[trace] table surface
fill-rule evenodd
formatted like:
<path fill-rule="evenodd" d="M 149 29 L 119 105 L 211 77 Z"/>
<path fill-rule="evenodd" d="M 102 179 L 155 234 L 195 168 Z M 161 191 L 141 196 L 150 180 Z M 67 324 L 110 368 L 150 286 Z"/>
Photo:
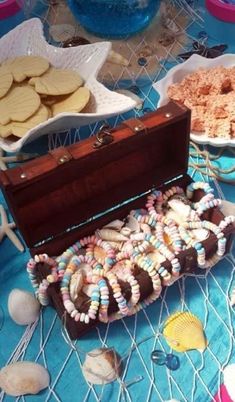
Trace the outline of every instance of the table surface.
<path fill-rule="evenodd" d="M 132 401 L 136 402 L 151 401 L 155 402 L 168 400 L 174 398 L 180 401 L 204 402 L 211 401 L 223 380 L 222 370 L 228 364 L 235 362 L 234 347 L 234 311 L 229 307 L 228 298 L 234 283 L 235 266 L 233 252 L 221 261 L 209 272 L 203 272 L 199 277 L 187 276 L 165 290 L 160 299 L 148 308 L 137 315 L 106 326 L 100 326 L 78 342 L 69 341 L 53 308 L 49 307 L 42 309 L 39 320 L 35 325 L 26 328 L 17 325 L 10 319 L 7 309 L 8 294 L 15 287 L 32 291 L 25 268 L 29 255 L 27 250 L 21 255 L 6 237 L 0 244 L 0 306 L 4 313 L 4 321 L 0 333 L 0 366 L 4 366 L 8 362 L 16 360 L 29 360 L 39 362 L 48 368 L 51 378 L 50 388 L 43 391 L 38 395 L 15 398 L 9 397 L 0 393 L 0 401 L 24 400 L 32 402 L 59 401 L 65 402 L 96 401 Z M 156 366 L 150 361 L 151 350 L 160 349 L 170 353 L 170 349 L 161 335 L 162 325 L 168 315 L 178 310 L 190 310 L 202 320 L 209 345 L 203 355 L 197 351 L 179 354 L 180 368 L 173 373 L 164 366 Z M 101 346 L 114 347 L 123 359 L 124 370 L 120 380 L 104 387 L 87 384 L 82 376 L 81 368 L 86 352 Z M 214 182 L 213 186 L 221 196 L 235 203 L 235 194 L 234 187 L 228 184 Z M 23 12 L 0 23 L 0 36 L 24 19 Z M 234 156 L 227 150 L 218 161 L 218 165 L 224 168 L 234 166 Z M 150 85 L 140 89 L 152 106 Z M 189 26 L 190 37 L 196 37 L 197 33 L 210 27 L 193 26 L 193 36 Z M 191 174 L 195 179 L 208 180 L 208 176 L 199 174 L 191 169 Z M 45 147 L 45 138 L 35 145 L 41 148 Z M 78 138 L 83 138 L 88 134 L 85 130 L 79 132 Z M 235 48 L 231 38 L 228 51 L 233 52 Z M 0 202 L 7 206 L 0 194 Z M 215 43 L 214 38 L 209 38 L 210 43 Z M 210 149 L 214 153 L 219 151 Z"/>

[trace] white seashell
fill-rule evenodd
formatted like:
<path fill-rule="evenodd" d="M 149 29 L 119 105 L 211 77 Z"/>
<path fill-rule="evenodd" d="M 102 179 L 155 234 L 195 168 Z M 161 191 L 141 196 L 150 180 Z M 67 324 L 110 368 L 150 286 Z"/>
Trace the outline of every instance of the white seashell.
<path fill-rule="evenodd" d="M 231 364 L 231 365 L 226 366 L 223 371 L 224 379 L 224 384 L 229 395 L 232 401 L 235 401 L 235 380 L 234 382 L 235 376 L 235 364 Z"/>
<path fill-rule="evenodd" d="M 172 209 L 174 211 L 181 217 L 185 218 L 189 216 L 191 211 L 191 207 L 190 206 L 185 204 L 180 200 L 176 199 L 173 199 L 168 201 L 168 204 Z"/>
<path fill-rule="evenodd" d="M 122 228 L 120 232 L 122 234 L 125 236 L 129 237 L 131 233 L 131 229 L 130 228 L 125 226 L 125 227 Z"/>
<path fill-rule="evenodd" d="M 124 226 L 124 222 L 120 220 L 115 220 L 111 222 L 104 226 L 103 228 L 108 228 L 120 231 L 123 226 Z"/>
<path fill-rule="evenodd" d="M 129 66 L 129 61 L 120 54 L 112 50 L 108 53 L 107 61 L 111 63 L 120 65 L 125 66 Z"/>
<path fill-rule="evenodd" d="M 191 234 L 193 234 L 193 237 L 197 240 L 198 240 L 202 241 L 208 238 L 209 236 L 209 231 L 205 229 L 195 229 L 191 231 Z"/>
<path fill-rule="evenodd" d="M 27 325 L 31 324 L 36 321 L 39 316 L 40 309 L 40 305 L 38 301 L 32 293 L 19 289 L 13 289 L 10 293 L 8 299 L 8 309 L 10 317 L 19 325 Z"/>
<path fill-rule="evenodd" d="M 179 214 L 172 210 L 168 210 L 170 211 L 167 211 L 166 216 L 166 218 L 174 220 L 178 225 L 182 225 L 182 224 L 184 220 Z"/>
<path fill-rule="evenodd" d="M 142 99 L 131 91 L 124 89 L 118 89 L 115 91 L 126 96 L 132 99 L 136 102 L 135 109 L 140 110 L 141 110 L 143 106 L 144 100 Z"/>
<path fill-rule="evenodd" d="M 91 297 L 92 293 L 97 287 L 97 285 L 91 284 L 87 284 L 89 285 L 84 285 L 82 288 L 83 293 L 84 293 L 89 297 Z"/>
<path fill-rule="evenodd" d="M 140 226 L 141 230 L 146 234 L 151 234 L 151 229 L 149 225 L 145 223 L 141 223 Z"/>
<path fill-rule="evenodd" d="M 136 234 L 131 234 L 130 239 L 134 241 L 143 241 L 145 237 L 145 233 L 134 233 Z"/>
<path fill-rule="evenodd" d="M 132 232 L 139 232 L 140 230 L 140 225 L 136 218 L 134 216 L 130 215 L 128 216 L 128 220 L 125 226 L 130 228 Z"/>
<path fill-rule="evenodd" d="M 63 42 L 71 38 L 75 35 L 76 30 L 74 26 L 69 24 L 57 24 L 55 25 L 51 25 L 49 29 L 49 32 L 54 41 L 59 42 Z"/>
<path fill-rule="evenodd" d="M 235 215 L 235 203 L 230 202 L 226 200 L 222 200 L 220 207 L 220 208 L 222 212 L 225 216 L 234 215 Z"/>
<path fill-rule="evenodd" d="M 114 350 L 110 349 L 101 348 L 99 349 L 95 349 L 88 353 L 86 356 L 82 369 L 83 374 L 86 380 L 87 381 L 93 384 L 107 384 L 116 380 L 120 376 L 121 372 L 121 362 L 120 358 Z"/>
<path fill-rule="evenodd" d="M 231 307 L 235 305 L 235 289 L 234 287 L 230 296 L 230 305 Z"/>
<path fill-rule="evenodd" d="M 107 228 L 103 228 L 105 229 L 97 230 L 95 234 L 103 240 L 108 241 L 116 241 L 114 242 L 121 241 L 125 241 L 129 239 L 125 236 L 121 234 L 114 230 Z"/>
<path fill-rule="evenodd" d="M 70 282 L 69 289 L 71 300 L 74 302 L 82 288 L 84 282 L 83 273 L 81 270 L 77 270 L 72 276 Z"/>
<path fill-rule="evenodd" d="M 122 250 L 123 252 L 127 252 L 131 254 L 132 254 L 133 250 L 133 244 L 129 242 L 127 242 L 123 245 Z"/>
<path fill-rule="evenodd" d="M 38 364 L 31 362 L 25 361 L 17 362 L 4 367 L 0 371 L 0 387 L 7 395 L 14 396 L 19 396 L 29 394 L 37 394 L 42 390 L 48 387 L 50 380 L 48 371 L 42 366 Z"/>

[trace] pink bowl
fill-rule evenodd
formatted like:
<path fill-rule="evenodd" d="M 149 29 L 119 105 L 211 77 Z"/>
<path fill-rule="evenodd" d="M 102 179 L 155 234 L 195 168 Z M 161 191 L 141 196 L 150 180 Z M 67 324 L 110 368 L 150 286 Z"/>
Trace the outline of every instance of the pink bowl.
<path fill-rule="evenodd" d="M 11 16 L 17 13 L 20 9 L 20 7 L 16 0 L 6 0 L 5 2 L 1 3 L 0 4 L 0 20 L 3 19 L 9 18 Z"/>
<path fill-rule="evenodd" d="M 234 5 L 226 4 L 219 0 L 206 0 L 206 6 L 209 12 L 218 19 L 226 22 L 235 23 L 235 7 Z"/>

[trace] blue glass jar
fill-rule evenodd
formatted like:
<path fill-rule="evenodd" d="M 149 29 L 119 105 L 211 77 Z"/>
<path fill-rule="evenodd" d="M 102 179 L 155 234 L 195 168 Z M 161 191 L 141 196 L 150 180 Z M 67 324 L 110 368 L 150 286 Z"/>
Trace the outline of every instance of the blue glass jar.
<path fill-rule="evenodd" d="M 82 26 L 90 32 L 100 37 L 113 38 L 124 38 L 134 34 L 144 29 L 156 14 L 159 8 L 160 0 L 68 0 L 69 7 Z"/>

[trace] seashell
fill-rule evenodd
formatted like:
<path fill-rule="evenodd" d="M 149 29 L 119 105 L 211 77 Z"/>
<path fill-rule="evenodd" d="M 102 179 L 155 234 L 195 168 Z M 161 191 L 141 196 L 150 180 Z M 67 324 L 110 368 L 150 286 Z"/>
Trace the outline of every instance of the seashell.
<path fill-rule="evenodd" d="M 86 279 L 88 282 L 92 280 L 91 279 L 93 273 L 92 268 L 89 264 L 85 263 L 81 263 L 79 267 L 80 267 L 80 271 L 82 272 L 83 276 L 83 282 Z"/>
<path fill-rule="evenodd" d="M 97 230 L 95 234 L 103 240 L 108 241 L 112 241 L 116 242 L 121 241 L 125 241 L 129 239 L 125 236 L 121 234 L 114 230 L 108 228 L 104 228 L 100 230 Z"/>
<path fill-rule="evenodd" d="M 74 273 L 71 278 L 69 288 L 70 296 L 72 301 L 76 301 L 75 300 L 77 297 L 82 288 L 84 281 L 83 274 L 81 270 L 80 269 Z"/>
<path fill-rule="evenodd" d="M 125 226 L 125 227 L 122 228 L 120 232 L 122 234 L 125 236 L 129 237 L 131 233 L 131 229 L 130 228 Z"/>
<path fill-rule="evenodd" d="M 140 226 L 141 230 L 146 234 L 151 234 L 151 229 L 149 225 L 145 223 L 141 223 Z"/>
<path fill-rule="evenodd" d="M 120 231 L 123 226 L 124 226 L 124 222 L 120 220 L 115 220 L 111 222 L 104 226 L 103 228 L 108 228 L 113 229 L 119 231 Z"/>
<path fill-rule="evenodd" d="M 193 234 L 193 237 L 198 240 L 201 241 L 202 241 L 208 238 L 210 233 L 209 232 L 208 230 L 204 229 L 195 229 L 191 231 L 191 234 Z"/>
<path fill-rule="evenodd" d="M 130 239 L 133 241 L 143 241 L 145 238 L 145 234 L 143 233 L 134 233 L 136 234 L 131 234 Z"/>
<path fill-rule="evenodd" d="M 201 321 L 195 316 L 189 312 L 177 312 L 169 317 L 165 323 L 163 333 L 165 337 L 167 342 L 171 348 L 179 352 L 184 352 L 190 350 L 197 349 L 203 352 L 208 343 L 204 335 L 203 328 Z"/>
<path fill-rule="evenodd" d="M 54 25 L 51 25 L 49 29 L 49 32 L 54 41 L 59 42 L 64 42 L 71 38 L 75 35 L 76 29 L 73 25 L 69 24 L 58 24 Z"/>
<path fill-rule="evenodd" d="M 38 394 L 42 390 L 48 387 L 50 380 L 48 371 L 42 366 L 38 364 L 31 362 L 25 361 L 17 362 L 4 367 L 0 371 L 0 387 L 7 395 L 14 396 L 19 396 L 29 394 Z"/>
<path fill-rule="evenodd" d="M 230 296 L 230 305 L 231 307 L 235 305 L 235 287 L 232 291 L 231 295 Z"/>
<path fill-rule="evenodd" d="M 120 262 L 118 262 L 112 267 L 111 272 L 115 273 L 118 279 L 125 281 L 127 277 L 128 277 L 133 273 L 134 267 L 131 261 L 129 260 L 123 260 Z"/>
<path fill-rule="evenodd" d="M 133 247 L 132 243 L 128 242 L 127 242 L 123 244 L 122 251 L 124 252 L 128 252 L 126 253 L 132 254 L 133 252 Z"/>
<path fill-rule="evenodd" d="M 147 254 L 148 258 L 149 258 L 153 261 L 160 266 L 160 264 L 166 260 L 164 256 L 159 252 L 157 250 L 153 250 L 155 251 L 152 251 Z"/>
<path fill-rule="evenodd" d="M 126 67 L 130 65 L 129 61 L 120 54 L 112 50 L 111 50 L 108 55 L 107 60 L 108 62 L 119 65 L 126 66 Z"/>
<path fill-rule="evenodd" d="M 188 205 L 187 205 L 180 200 L 178 199 L 173 199 L 168 201 L 168 204 L 172 210 L 176 212 L 181 217 L 186 218 L 190 215 L 191 209 L 192 208 Z"/>
<path fill-rule="evenodd" d="M 89 297 L 91 297 L 93 290 L 95 290 L 97 287 L 97 285 L 91 284 L 86 284 L 88 285 L 83 285 L 82 290 L 82 292 L 86 294 Z"/>
<path fill-rule="evenodd" d="M 223 371 L 224 380 L 224 384 L 226 388 L 228 394 L 232 401 L 235 401 L 235 381 L 234 383 L 235 375 L 235 364 L 231 364 L 231 365 L 226 366 Z"/>
<path fill-rule="evenodd" d="M 140 110 L 144 107 L 143 106 L 144 100 L 142 99 L 137 95 L 131 91 L 124 89 L 118 89 L 115 91 L 126 96 L 132 99 L 136 102 L 135 109 Z"/>
<path fill-rule="evenodd" d="M 167 211 L 165 215 L 166 217 L 166 218 L 174 220 L 178 225 L 182 225 L 182 224 L 184 221 L 184 219 L 174 211 L 172 210 L 168 210 L 170 211 Z"/>
<path fill-rule="evenodd" d="M 94 256 L 97 261 L 101 264 L 103 264 L 107 255 L 106 254 L 105 250 L 103 248 L 96 246 L 95 245 L 94 252 Z"/>
<path fill-rule="evenodd" d="M 132 232 L 138 232 L 136 233 L 140 232 L 140 225 L 136 218 L 130 214 L 128 217 L 128 220 L 125 226 L 130 228 Z"/>
<path fill-rule="evenodd" d="M 10 317 L 19 325 L 27 325 L 31 324 L 36 321 L 39 316 L 40 309 L 40 305 L 38 301 L 32 293 L 19 289 L 13 289 L 10 293 L 8 299 L 8 309 Z"/>
<path fill-rule="evenodd" d="M 119 251 L 122 249 L 123 243 L 124 242 L 115 242 L 109 241 L 109 243 L 114 250 Z"/>
<path fill-rule="evenodd" d="M 116 380 L 120 376 L 121 372 L 121 360 L 118 354 L 112 349 L 101 348 L 99 349 L 95 349 L 88 353 L 83 364 L 82 369 L 83 374 L 86 380 L 87 381 L 93 384 L 97 384 L 102 385 L 107 384 Z"/>

